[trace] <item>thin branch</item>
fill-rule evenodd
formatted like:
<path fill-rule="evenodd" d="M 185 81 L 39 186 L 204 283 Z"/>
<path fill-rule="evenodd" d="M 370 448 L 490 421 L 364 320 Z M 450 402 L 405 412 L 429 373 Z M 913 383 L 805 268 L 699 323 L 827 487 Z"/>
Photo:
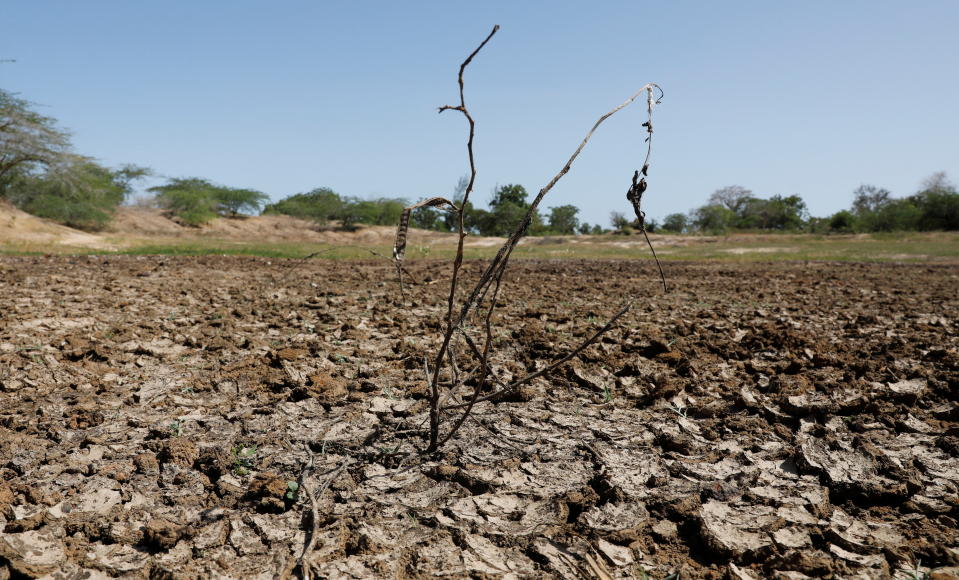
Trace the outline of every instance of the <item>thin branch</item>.
<path fill-rule="evenodd" d="M 566 355 L 540 370 L 529 374 L 517 380 L 505 387 L 492 393 L 477 398 L 468 405 L 494 399 L 504 395 L 522 386 L 539 377 L 551 372 L 577 356 L 612 328 L 618 320 L 631 310 L 635 300 L 631 300 L 605 324 L 605 325 L 586 340 Z M 446 406 L 444 410 L 454 409 L 467 407 L 468 403 Z"/>
<path fill-rule="evenodd" d="M 447 434 L 439 443 L 440 446 L 446 443 L 460 428 L 469 416 L 483 389 L 487 383 L 487 379 L 491 370 L 488 364 L 490 350 L 492 343 L 491 317 L 494 310 L 500 287 L 500 282 L 498 279 L 496 285 L 484 322 L 485 332 L 484 347 L 479 360 L 481 366 L 480 377 L 475 386 L 470 401 L 457 421 L 450 429 Z"/>
<path fill-rule="evenodd" d="M 654 88 L 660 89 L 655 83 L 648 83 L 621 104 L 600 117 L 591 128 L 563 167 L 538 194 L 531 204 L 523 221 L 498 252 L 464 304 L 459 317 L 459 324 L 466 320 L 467 316 L 486 286 L 491 283 L 494 277 L 502 276 L 511 255 L 532 220 L 532 216 L 545 196 L 570 169 L 572 165 L 600 125 L 609 118 L 632 103 L 643 93 L 647 93 L 647 105 L 649 118 L 648 122 L 651 129 L 651 121 L 652 109 L 656 102 L 652 96 Z M 643 170 L 648 172 L 648 162 L 651 153 L 652 139 L 648 138 L 647 152 Z"/>
<path fill-rule="evenodd" d="M 473 148 L 475 133 L 475 123 L 466 106 L 464 76 L 465 69 L 499 29 L 499 25 L 495 25 L 487 37 L 468 57 L 460 66 L 458 80 L 460 92 L 460 105 L 456 107 L 445 106 L 438 109 L 440 113 L 449 109 L 458 110 L 466 117 L 469 127 L 469 134 L 467 142 L 467 149 L 470 167 L 470 179 L 457 212 L 457 227 L 458 239 L 456 255 L 454 259 L 447 305 L 446 328 L 441 346 L 437 354 L 433 377 L 430 386 L 430 439 L 427 452 L 437 451 L 439 443 L 440 407 L 439 379 L 441 367 L 456 328 L 453 318 L 455 299 L 459 281 L 459 273 L 462 265 L 466 233 L 464 225 L 465 209 L 474 186 L 477 173 Z"/>
<path fill-rule="evenodd" d="M 304 468 L 301 483 L 301 487 L 309 497 L 311 504 L 311 531 L 310 536 L 297 562 L 297 567 L 301 572 L 301 577 L 305 580 L 309 580 L 310 576 L 310 567 L 308 559 L 315 545 L 316 539 L 319 533 L 319 518 L 318 511 L 317 496 L 322 495 L 325 491 L 340 474 L 349 465 L 349 461 L 344 461 L 339 467 L 332 470 L 324 483 L 318 491 L 314 494 L 307 485 L 305 479 L 307 468 Z M 313 457 L 311 453 L 310 460 L 310 467 L 312 467 Z"/>

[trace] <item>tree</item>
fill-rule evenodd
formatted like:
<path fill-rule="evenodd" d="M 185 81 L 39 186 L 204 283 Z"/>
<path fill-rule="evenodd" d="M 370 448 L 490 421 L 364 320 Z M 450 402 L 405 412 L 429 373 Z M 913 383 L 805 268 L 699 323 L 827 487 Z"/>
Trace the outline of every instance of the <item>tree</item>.
<path fill-rule="evenodd" d="M 511 204 L 528 207 L 526 201 L 528 194 L 523 186 L 514 184 L 501 186 L 494 190 L 493 196 L 489 204 L 493 209 L 505 204 Z"/>
<path fill-rule="evenodd" d="M 550 208 L 550 214 L 548 220 L 548 228 L 551 233 L 565 235 L 570 235 L 575 234 L 579 225 L 579 221 L 577 217 L 579 210 L 576 206 L 570 205 L 564 205 L 562 206 Z"/>
<path fill-rule="evenodd" d="M 216 217 L 216 202 L 214 198 L 215 185 L 205 179 L 197 178 L 170 178 L 166 184 L 149 188 L 148 191 L 154 193 L 160 206 L 181 219 L 187 224 L 193 226 L 198 226 L 210 221 Z"/>
<path fill-rule="evenodd" d="M 75 156 L 71 164 L 59 167 L 56 172 L 31 173 L 19 175 L 8 187 L 8 198 L 17 206 L 31 214 L 57 221 L 71 227 L 88 230 L 101 230 L 110 220 L 116 207 L 123 202 L 132 191 L 132 182 L 149 174 L 149 170 L 132 165 L 126 165 L 116 170 L 111 170 L 96 163 L 91 159 Z"/>
<path fill-rule="evenodd" d="M 918 229 L 920 221 L 923 216 L 922 211 L 909 199 L 892 199 L 878 210 L 869 216 L 869 222 L 870 231 L 881 231 L 885 232 L 898 231 L 912 231 Z"/>
<path fill-rule="evenodd" d="M 857 222 L 857 218 L 850 210 L 842 210 L 830 216 L 828 223 L 828 228 L 830 232 L 843 233 L 850 233 L 856 230 Z"/>
<path fill-rule="evenodd" d="M 375 225 L 394 225 L 399 222 L 400 217 L 404 209 L 408 204 L 407 200 L 399 198 L 380 198 L 369 200 L 353 197 L 346 199 L 339 215 L 342 225 L 351 226 L 356 223 Z"/>
<path fill-rule="evenodd" d="M 147 190 L 155 194 L 160 205 L 181 219 L 189 225 L 198 226 L 211 220 L 219 215 L 236 217 L 239 211 L 249 208 L 256 211 L 267 198 L 264 194 L 253 190 L 232 188 L 214 184 L 205 179 L 193 177 L 189 178 L 170 178 L 166 184 L 153 187 Z"/>
<path fill-rule="evenodd" d="M 525 218 L 531 205 L 526 202 L 528 194 L 523 185 L 509 184 L 495 189 L 490 204 L 490 211 L 484 214 L 477 210 L 473 210 L 477 228 L 480 234 L 486 236 L 508 236 L 513 233 L 519 223 Z M 525 233 L 535 235 L 543 233 L 543 224 L 538 212 L 534 212 Z"/>
<path fill-rule="evenodd" d="M 281 214 L 311 220 L 323 225 L 329 221 L 337 218 L 341 213 L 345 203 L 339 194 L 330 188 L 320 187 L 305 193 L 295 194 L 277 202 L 266 206 L 263 211 L 264 214 Z"/>
<path fill-rule="evenodd" d="M 492 214 L 485 210 L 475 207 L 471 202 L 467 202 L 464 208 L 464 230 L 468 232 L 483 235 L 494 235 L 491 231 Z"/>
<path fill-rule="evenodd" d="M 0 89 L 0 197 L 6 197 L 9 185 L 19 176 L 34 175 L 40 172 L 61 170 L 79 161 L 71 152 L 71 146 L 68 134 L 57 127 L 55 119 L 40 114 L 32 110 L 29 102 L 15 97 L 13 93 Z"/>
<path fill-rule="evenodd" d="M 752 191 L 738 185 L 731 185 L 715 190 L 710 196 L 706 205 L 717 205 L 725 207 L 739 216 L 747 203 L 753 198 Z"/>
<path fill-rule="evenodd" d="M 870 214 L 877 212 L 890 201 L 890 194 L 889 190 L 871 185 L 862 184 L 853 192 L 854 200 L 852 206 L 853 213 L 858 217 L 862 218 L 866 217 Z"/>
<path fill-rule="evenodd" d="M 795 230 L 803 227 L 808 216 L 805 202 L 797 195 L 785 196 L 775 195 L 767 199 L 752 197 L 745 199 L 731 225 L 736 228 L 742 229 L 783 230 Z"/>
<path fill-rule="evenodd" d="M 443 212 L 432 207 L 421 207 L 413 211 L 410 218 L 412 227 L 429 230 L 440 231 L 446 231 Z"/>
<path fill-rule="evenodd" d="M 956 187 L 947 176 L 946 172 L 940 171 L 932 174 L 922 182 L 922 189 L 919 191 L 927 191 L 956 192 Z"/>
<path fill-rule="evenodd" d="M 798 230 L 802 228 L 808 218 L 808 210 L 805 202 L 800 196 L 795 194 L 788 196 L 774 195 L 764 202 L 764 229 L 785 230 Z"/>
<path fill-rule="evenodd" d="M 111 217 L 115 209 L 132 191 L 131 183 L 150 172 L 145 168 L 129 165 L 112 170 L 98 164 L 93 159 L 73 153 L 67 132 L 58 127 L 55 119 L 40 114 L 30 108 L 32 104 L 0 88 L 0 198 L 6 198 L 25 211 L 75 227 L 94 230 L 103 228 Z"/>
<path fill-rule="evenodd" d="M 517 225 L 525 218 L 529 207 L 510 202 L 504 202 L 497 205 L 481 219 L 479 220 L 479 224 L 480 233 L 485 236 L 496 236 L 505 237 L 510 235 L 515 230 Z"/>
<path fill-rule="evenodd" d="M 703 206 L 694 211 L 693 220 L 694 225 L 698 230 L 714 234 L 720 234 L 724 233 L 733 225 L 736 215 L 733 211 L 723 205 L 715 204 Z"/>
<path fill-rule="evenodd" d="M 616 211 L 610 212 L 610 224 L 614 230 L 618 231 L 622 230 L 630 225 L 630 221 L 623 213 Z"/>
<path fill-rule="evenodd" d="M 250 189 L 240 189 L 221 187 L 215 193 L 218 213 L 222 215 L 227 214 L 233 217 L 237 217 L 240 213 L 253 214 L 259 213 L 261 207 L 270 197 L 258 191 Z"/>
<path fill-rule="evenodd" d="M 937 230 L 959 230 L 959 195 L 954 184 L 949 180 L 944 172 L 937 172 L 923 182 L 923 188 L 920 192 L 909 198 L 910 202 L 919 209 L 921 215 L 917 223 L 918 229 L 926 231 Z"/>
<path fill-rule="evenodd" d="M 681 233 L 685 231 L 688 226 L 688 218 L 685 214 L 679 213 L 674 213 L 666 216 L 663 221 L 661 228 L 663 231 L 675 233 Z"/>

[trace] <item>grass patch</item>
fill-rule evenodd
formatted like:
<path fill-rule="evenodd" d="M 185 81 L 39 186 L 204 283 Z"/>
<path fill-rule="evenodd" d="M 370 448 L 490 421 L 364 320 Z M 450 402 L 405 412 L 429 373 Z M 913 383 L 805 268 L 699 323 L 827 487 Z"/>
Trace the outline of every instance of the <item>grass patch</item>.
<path fill-rule="evenodd" d="M 915 232 L 858 235 L 766 234 L 739 234 L 727 236 L 653 236 L 658 255 L 664 260 L 757 261 L 816 261 L 905 262 L 950 261 L 959 260 L 959 232 L 913 233 Z M 317 259 L 336 259 L 341 260 L 389 258 L 393 249 L 387 244 L 363 244 L 341 245 L 287 242 L 247 242 L 217 239 L 174 240 L 136 241 L 110 240 L 119 250 L 101 250 L 48 244 L 22 243 L 0 245 L 0 255 L 41 255 L 45 254 L 90 255 L 160 255 L 183 256 L 228 255 L 296 259 L 312 255 Z M 527 238 L 515 249 L 514 256 L 520 259 L 648 259 L 651 254 L 640 236 L 585 236 L 574 237 Z M 420 246 L 412 239 L 407 255 L 407 260 L 450 259 L 455 255 L 455 238 L 451 237 Z M 465 259 L 487 259 L 494 255 L 499 246 L 467 245 L 464 255 Z"/>

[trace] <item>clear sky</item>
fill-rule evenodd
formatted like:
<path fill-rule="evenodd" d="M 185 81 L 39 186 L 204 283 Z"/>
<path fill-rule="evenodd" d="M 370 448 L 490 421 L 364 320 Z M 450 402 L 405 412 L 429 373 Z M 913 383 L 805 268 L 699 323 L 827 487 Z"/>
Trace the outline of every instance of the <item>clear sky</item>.
<path fill-rule="evenodd" d="M 477 121 L 476 152 L 479 173 L 474 200 L 485 204 L 497 184 L 520 183 L 533 194 L 557 172 L 594 121 L 650 80 L 663 86 L 666 98 L 656 111 L 655 142 L 646 207 L 652 218 L 693 209 L 719 187 L 738 183 L 760 196 L 800 194 L 816 216 L 849 207 L 853 189 L 865 182 L 889 188 L 897 197 L 914 193 L 922 179 L 939 170 L 959 179 L 959 1 L 864 0 L 780 2 L 599 1 L 595 2 L 535 1 L 431 2 L 252 0 L 4 0 L 0 16 L 0 60 L 0 86 L 34 103 L 72 132 L 76 149 L 111 166 L 129 162 L 149 166 L 161 176 L 201 176 L 229 186 L 257 188 L 276 199 L 326 185 L 345 195 L 419 197 L 450 193 L 466 170 L 464 119 L 456 113 L 436 114 L 436 106 L 457 103 L 457 67 L 496 23 L 502 29 L 466 72 L 467 104 Z M 629 212 L 624 196 L 632 170 L 642 165 L 644 109 L 639 103 L 609 120 L 543 206 L 577 204 L 585 221 L 607 224 L 610 211 Z"/>

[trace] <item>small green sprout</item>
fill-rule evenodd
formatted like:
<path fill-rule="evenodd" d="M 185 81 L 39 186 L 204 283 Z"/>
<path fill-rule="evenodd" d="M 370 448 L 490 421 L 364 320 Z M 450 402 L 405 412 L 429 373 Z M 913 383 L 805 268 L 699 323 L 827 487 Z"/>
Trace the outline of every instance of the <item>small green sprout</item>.
<path fill-rule="evenodd" d="M 603 388 L 603 397 L 604 403 L 610 403 L 614 396 L 612 390 L 607 383 Z"/>
<path fill-rule="evenodd" d="M 256 445 L 247 446 L 245 445 L 236 445 L 231 451 L 234 463 L 233 470 L 236 475 L 247 475 L 253 467 L 254 457 L 258 449 Z"/>
<path fill-rule="evenodd" d="M 172 436 L 176 437 L 180 437 L 183 433 L 183 423 L 182 419 L 176 419 L 167 426 Z"/>
<path fill-rule="evenodd" d="M 297 501 L 300 486 L 298 482 L 294 481 L 287 481 L 287 491 L 285 494 L 285 499 L 292 501 Z"/>

